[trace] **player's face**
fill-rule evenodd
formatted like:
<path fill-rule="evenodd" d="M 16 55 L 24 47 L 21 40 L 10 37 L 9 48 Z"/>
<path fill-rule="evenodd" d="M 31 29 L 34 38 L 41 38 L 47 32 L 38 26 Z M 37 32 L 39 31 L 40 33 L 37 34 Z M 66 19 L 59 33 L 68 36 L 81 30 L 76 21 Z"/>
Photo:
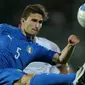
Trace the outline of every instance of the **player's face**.
<path fill-rule="evenodd" d="M 20 22 L 23 24 L 21 26 L 23 27 L 21 27 L 25 35 L 25 31 L 26 32 L 32 35 L 36 35 L 39 31 L 42 26 L 43 19 L 42 15 L 41 15 L 37 13 L 31 13 L 27 19 Z"/>

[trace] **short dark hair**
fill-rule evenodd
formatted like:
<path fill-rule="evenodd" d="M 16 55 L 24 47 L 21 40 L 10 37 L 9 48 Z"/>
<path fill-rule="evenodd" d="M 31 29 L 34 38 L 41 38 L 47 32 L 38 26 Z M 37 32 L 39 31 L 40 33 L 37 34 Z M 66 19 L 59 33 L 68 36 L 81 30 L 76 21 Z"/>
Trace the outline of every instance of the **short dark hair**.
<path fill-rule="evenodd" d="M 39 4 L 32 4 L 34 5 L 30 5 L 26 6 L 26 7 L 23 12 L 21 18 L 27 19 L 29 17 L 30 13 L 38 13 L 42 15 L 43 19 L 43 20 L 47 20 L 48 16 L 48 12 L 47 14 L 45 7 Z"/>

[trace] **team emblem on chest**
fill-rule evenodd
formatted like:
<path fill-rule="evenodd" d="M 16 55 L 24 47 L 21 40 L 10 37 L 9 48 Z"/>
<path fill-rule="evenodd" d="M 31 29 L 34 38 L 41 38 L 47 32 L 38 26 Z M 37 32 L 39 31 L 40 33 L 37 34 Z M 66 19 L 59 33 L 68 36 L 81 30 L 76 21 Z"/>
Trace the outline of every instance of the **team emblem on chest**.
<path fill-rule="evenodd" d="M 33 50 L 32 47 L 28 46 L 27 47 L 27 52 L 31 54 L 32 54 Z"/>

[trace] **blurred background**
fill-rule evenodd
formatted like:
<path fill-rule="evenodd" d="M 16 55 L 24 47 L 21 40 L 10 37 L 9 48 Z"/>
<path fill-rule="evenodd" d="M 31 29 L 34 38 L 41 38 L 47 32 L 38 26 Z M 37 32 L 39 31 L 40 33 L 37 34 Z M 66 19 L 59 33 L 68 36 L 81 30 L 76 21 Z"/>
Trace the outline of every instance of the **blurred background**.
<path fill-rule="evenodd" d="M 83 4 L 85 1 L 85 0 L 0 0 L 0 23 L 6 23 L 16 26 L 20 23 L 20 17 L 23 10 L 27 5 L 32 4 L 41 4 L 45 6 L 49 14 L 49 18 L 45 23 L 44 21 L 43 26 L 39 34 L 38 35 L 38 36 L 45 37 L 50 40 L 54 42 L 59 46 L 61 50 L 66 46 L 68 37 L 69 37 L 69 35 L 73 34 L 77 35 L 80 39 L 81 41 L 75 48 L 74 53 L 70 56 L 72 56 L 69 61 L 69 64 L 73 70 L 74 71 L 76 71 L 78 67 L 80 67 L 85 61 L 85 28 L 82 28 L 79 24 L 77 20 L 77 13 L 79 6 Z"/>

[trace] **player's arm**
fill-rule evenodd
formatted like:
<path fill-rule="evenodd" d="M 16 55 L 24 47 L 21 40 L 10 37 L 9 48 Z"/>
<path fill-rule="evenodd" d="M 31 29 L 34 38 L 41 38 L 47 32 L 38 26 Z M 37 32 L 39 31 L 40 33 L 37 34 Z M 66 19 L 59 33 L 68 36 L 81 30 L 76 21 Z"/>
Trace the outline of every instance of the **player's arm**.
<path fill-rule="evenodd" d="M 56 53 L 54 55 L 52 61 L 54 61 L 55 63 L 59 63 L 58 62 L 62 64 L 65 64 L 67 62 L 71 55 L 76 44 L 78 44 L 80 41 L 78 37 L 74 35 L 71 35 L 68 39 L 68 43 L 66 47 L 64 48 L 60 54 Z"/>
<path fill-rule="evenodd" d="M 31 78 L 35 75 L 33 74 L 24 74 L 26 75 L 22 75 L 24 76 L 15 82 L 14 83 L 13 85 L 30 85 L 30 82 Z"/>

